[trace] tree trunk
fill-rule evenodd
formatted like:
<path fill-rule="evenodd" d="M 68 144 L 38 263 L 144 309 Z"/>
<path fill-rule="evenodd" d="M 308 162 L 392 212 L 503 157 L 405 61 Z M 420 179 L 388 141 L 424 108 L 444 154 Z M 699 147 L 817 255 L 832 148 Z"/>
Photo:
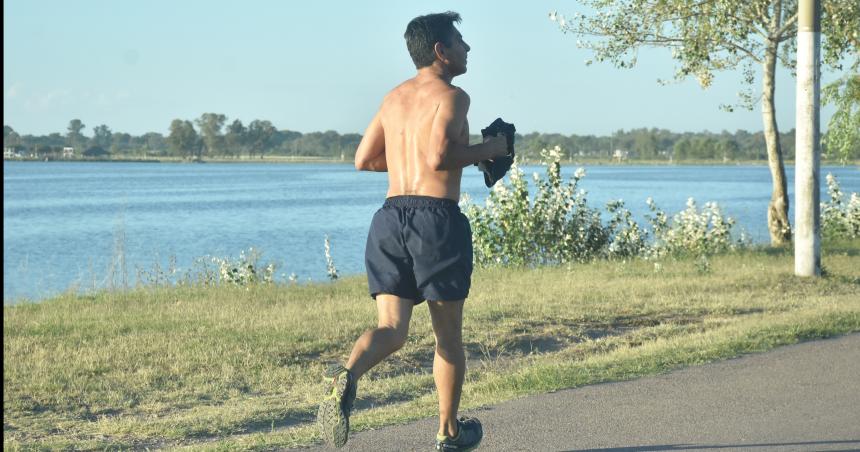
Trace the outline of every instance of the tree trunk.
<path fill-rule="evenodd" d="M 773 184 L 771 200 L 768 209 L 768 227 L 772 245 L 781 246 L 791 242 L 791 227 L 788 216 L 789 203 L 784 165 L 775 113 L 774 99 L 775 81 L 775 72 L 777 57 L 777 43 L 769 42 L 763 68 L 763 85 L 762 110 L 765 138 L 768 157 L 768 162 Z"/>

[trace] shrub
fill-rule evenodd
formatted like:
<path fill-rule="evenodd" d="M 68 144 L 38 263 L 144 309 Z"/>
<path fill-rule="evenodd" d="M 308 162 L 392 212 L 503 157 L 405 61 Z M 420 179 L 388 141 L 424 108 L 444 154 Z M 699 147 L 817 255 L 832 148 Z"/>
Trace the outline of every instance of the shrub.
<path fill-rule="evenodd" d="M 829 238 L 860 238 L 860 198 L 857 193 L 851 193 L 848 202 L 844 202 L 844 195 L 841 190 L 836 177 L 828 172 L 826 179 L 830 201 L 820 203 L 821 229 L 822 235 Z"/>
<path fill-rule="evenodd" d="M 262 253 L 252 247 L 246 255 L 244 250 L 240 252 L 238 260 L 232 261 L 228 258 L 212 258 L 212 262 L 218 267 L 219 282 L 239 286 L 246 286 L 258 283 L 272 283 L 275 269 L 275 265 L 272 263 L 262 266 L 258 263 Z"/>
<path fill-rule="evenodd" d="M 338 277 L 338 272 L 334 263 L 331 253 L 331 244 L 328 236 L 326 233 L 324 241 L 324 250 L 327 267 L 327 276 L 331 281 L 335 281 Z"/>
<path fill-rule="evenodd" d="M 533 177 L 536 192 L 532 202 L 527 181 L 517 163 L 512 166 L 508 183 L 501 181 L 494 186 L 483 207 L 473 204 L 464 196 L 464 212 L 471 221 L 476 266 L 506 265 L 529 266 L 557 264 L 601 258 L 616 258 L 649 257 L 685 253 L 703 256 L 733 248 L 743 241 L 732 243 L 733 219 L 724 217 L 716 203 L 706 203 L 700 212 L 692 198 L 688 201 L 687 208 L 670 219 L 649 197 L 648 204 L 653 216 L 648 217 L 652 228 L 650 232 L 638 224 L 621 199 L 607 203 L 608 224 L 602 223 L 600 210 L 587 206 L 587 191 L 578 188 L 578 182 L 586 176 L 584 168 L 577 169 L 571 180 L 565 182 L 561 175 L 561 148 L 541 151 L 542 162 L 546 167 L 546 176 L 535 173 Z"/>
<path fill-rule="evenodd" d="M 607 227 L 607 235 L 611 237 L 607 252 L 607 257 L 614 258 L 622 258 L 633 257 L 648 253 L 648 245 L 647 240 L 649 233 L 641 227 L 634 219 L 630 211 L 624 207 L 624 201 L 619 199 L 607 203 L 606 209 L 611 215 L 609 223 Z"/>
<path fill-rule="evenodd" d="M 732 238 L 732 229 L 736 221 L 730 217 L 724 217 L 717 203 L 709 202 L 705 204 L 701 211 L 697 209 L 695 201 L 692 197 L 687 200 L 686 209 L 676 214 L 669 222 L 666 214 L 659 208 L 650 196 L 646 201 L 653 215 L 645 216 L 652 225 L 654 240 L 648 251 L 651 256 L 659 256 L 667 254 L 691 254 L 702 256 L 730 250 L 743 244 L 743 237 L 735 243 Z"/>
<path fill-rule="evenodd" d="M 601 226 L 599 210 L 588 208 L 584 190 L 577 190 L 577 183 L 584 175 L 584 170 L 577 171 L 572 180 L 565 184 L 560 174 L 560 150 L 557 146 L 554 150 L 542 150 L 541 155 L 547 168 L 546 178 L 536 173 L 532 175 L 538 190 L 533 203 L 530 199 L 528 183 L 517 163 L 512 166 L 509 177 L 510 185 L 502 181 L 496 184 L 487 199 L 484 208 L 471 203 L 466 196 L 464 212 L 470 220 L 473 231 L 473 244 L 476 266 L 503 265 L 540 265 L 590 259 L 608 244 L 607 230 Z"/>

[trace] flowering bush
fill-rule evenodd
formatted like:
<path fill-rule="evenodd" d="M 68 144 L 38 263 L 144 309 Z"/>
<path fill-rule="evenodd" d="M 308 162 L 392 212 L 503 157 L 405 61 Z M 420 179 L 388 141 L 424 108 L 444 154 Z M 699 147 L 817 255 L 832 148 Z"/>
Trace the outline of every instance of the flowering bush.
<path fill-rule="evenodd" d="M 651 256 L 659 256 L 667 254 L 692 254 L 702 256 L 733 249 L 738 246 L 743 245 L 743 238 L 736 242 L 732 238 L 732 228 L 736 221 L 730 217 L 724 217 L 718 205 L 712 202 L 705 203 L 704 207 L 699 211 L 693 198 L 689 198 L 686 204 L 687 208 L 674 216 L 670 223 L 666 214 L 658 208 L 653 199 L 649 197 L 646 201 L 653 215 L 645 216 L 651 224 L 653 230 L 654 240 L 648 251 Z"/>
<path fill-rule="evenodd" d="M 212 262 L 217 266 L 220 282 L 240 286 L 245 286 L 261 282 L 264 283 L 272 283 L 275 269 L 275 265 L 271 263 L 262 266 L 258 263 L 261 256 L 259 251 L 251 247 L 246 255 L 244 250 L 240 252 L 238 260 L 234 262 L 227 258 L 212 258 Z"/>
<path fill-rule="evenodd" d="M 276 282 L 275 271 L 277 267 L 275 263 L 260 264 L 262 252 L 252 247 L 246 251 L 242 250 L 236 260 L 226 257 L 222 258 L 207 256 L 196 258 L 188 269 L 181 271 L 176 265 L 176 258 L 172 256 L 166 269 L 156 262 L 151 271 L 137 267 L 137 286 L 151 286 L 158 287 L 175 285 L 184 286 L 216 286 L 220 284 L 227 284 L 246 287 L 255 284 L 270 284 Z M 329 237 L 325 234 L 324 245 L 327 277 L 333 281 L 339 278 L 339 273 L 334 263 L 331 252 L 332 246 Z M 281 280 L 293 284 L 298 284 L 299 276 L 294 272 L 287 275 L 282 273 Z"/>
<path fill-rule="evenodd" d="M 533 203 L 530 199 L 528 183 L 516 162 L 510 170 L 510 187 L 502 181 L 496 184 L 487 199 L 485 208 L 469 203 L 468 197 L 464 199 L 464 212 L 470 220 L 473 231 L 473 244 L 476 266 L 501 265 L 537 265 L 589 259 L 606 246 L 608 238 L 601 224 L 599 211 L 589 208 L 586 203 L 585 192 L 577 189 L 577 183 L 584 175 L 584 171 L 577 171 L 572 180 L 565 184 L 560 174 L 560 148 L 551 149 L 540 152 L 548 171 L 545 179 L 535 172 L 533 178 L 538 190 Z"/>
<path fill-rule="evenodd" d="M 612 215 L 607 228 L 607 233 L 611 238 L 608 248 L 608 257 L 618 257 L 622 258 L 633 257 L 647 252 L 648 248 L 647 238 L 649 234 L 646 230 L 642 229 L 634 219 L 630 211 L 624 207 L 623 199 L 607 202 L 606 210 Z"/>
<path fill-rule="evenodd" d="M 327 265 L 327 275 L 332 282 L 338 278 L 338 272 L 335 266 L 333 259 L 331 255 L 331 244 L 328 235 L 325 235 L 324 244 L 324 249 L 325 257 Z"/>
<path fill-rule="evenodd" d="M 541 151 L 542 162 L 547 168 L 545 178 L 535 172 L 533 178 L 536 191 L 532 202 L 527 181 L 516 162 L 511 168 L 509 184 L 501 181 L 494 186 L 483 207 L 470 203 L 468 196 L 464 198 L 464 212 L 470 219 L 473 231 L 473 245 L 476 266 L 509 265 L 541 265 L 583 261 L 599 257 L 608 258 L 649 257 L 667 254 L 692 253 L 702 256 L 736 247 L 731 235 L 734 219 L 724 217 L 716 203 L 706 203 L 700 213 L 692 199 L 688 200 L 687 209 L 674 216 L 672 220 L 649 199 L 648 203 L 653 215 L 649 220 L 652 230 L 648 231 L 636 222 L 622 200 L 610 201 L 606 207 L 610 217 L 606 225 L 602 224 L 600 210 L 588 206 L 586 192 L 576 186 L 585 175 L 585 170 L 579 167 L 570 181 L 565 182 L 560 173 L 561 148 Z"/>
<path fill-rule="evenodd" d="M 834 238 L 839 237 L 852 238 L 856 238 L 860 237 L 860 196 L 856 193 L 851 193 L 850 197 L 847 203 L 844 200 L 844 195 L 841 191 L 836 177 L 828 172 L 826 179 L 830 201 L 820 203 L 821 226 L 822 236 Z"/>

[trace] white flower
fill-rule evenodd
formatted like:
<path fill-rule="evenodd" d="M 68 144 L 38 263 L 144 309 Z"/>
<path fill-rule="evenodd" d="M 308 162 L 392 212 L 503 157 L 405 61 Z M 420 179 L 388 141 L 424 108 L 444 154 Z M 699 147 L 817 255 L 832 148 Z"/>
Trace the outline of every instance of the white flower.
<path fill-rule="evenodd" d="M 586 176 L 586 171 L 583 167 L 579 167 L 575 172 L 574 176 L 576 179 L 580 179 Z"/>

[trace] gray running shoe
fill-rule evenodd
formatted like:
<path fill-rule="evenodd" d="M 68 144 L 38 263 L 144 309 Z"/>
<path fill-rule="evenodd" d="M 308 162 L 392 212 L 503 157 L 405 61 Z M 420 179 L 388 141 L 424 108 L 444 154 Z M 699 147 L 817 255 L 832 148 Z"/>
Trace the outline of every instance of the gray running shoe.
<path fill-rule="evenodd" d="M 340 365 L 331 367 L 324 373 L 324 380 L 328 386 L 324 398 L 319 407 L 317 417 L 317 421 L 322 437 L 327 444 L 340 449 L 347 442 L 349 430 L 349 418 L 356 395 L 357 386 L 354 375 L 347 369 Z"/>
<path fill-rule="evenodd" d="M 458 432 L 456 436 L 452 438 L 447 436 L 437 434 L 435 451 L 471 451 L 478 447 L 482 439 L 483 435 L 482 425 L 478 419 L 464 416 L 458 419 Z"/>

